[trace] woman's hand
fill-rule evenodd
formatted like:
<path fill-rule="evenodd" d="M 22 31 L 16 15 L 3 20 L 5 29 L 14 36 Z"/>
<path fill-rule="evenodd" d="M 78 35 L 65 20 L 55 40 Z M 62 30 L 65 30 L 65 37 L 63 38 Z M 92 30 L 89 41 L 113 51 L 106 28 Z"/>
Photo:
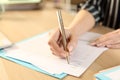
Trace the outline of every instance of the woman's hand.
<path fill-rule="evenodd" d="M 102 47 L 115 48 L 120 48 L 120 29 L 119 29 L 117 30 L 116 30 L 112 32 L 110 32 L 102 36 L 96 40 L 92 43 L 90 44 L 98 47 Z"/>
<path fill-rule="evenodd" d="M 50 38 L 48 42 L 48 43 L 53 54 L 62 58 L 65 58 L 66 56 L 66 52 L 63 48 L 62 41 L 62 37 L 60 33 L 59 29 L 54 30 L 51 34 L 50 32 Z M 75 48 L 78 40 L 78 35 L 77 37 L 74 33 L 74 31 L 72 31 L 69 29 L 65 29 L 66 36 L 67 40 L 67 47 L 70 53 L 74 48 Z"/>
<path fill-rule="evenodd" d="M 95 20 L 91 13 L 86 10 L 80 10 L 71 23 L 68 27 L 68 29 L 65 29 L 67 40 L 67 47 L 69 51 L 69 53 L 76 47 L 78 40 L 79 36 L 84 33 L 88 31 L 93 28 L 94 24 L 95 24 Z M 60 34 L 59 29 L 56 29 L 55 31 L 50 34 L 50 38 L 48 42 L 49 46 L 50 44 L 50 49 L 52 50 L 53 54 L 62 58 L 65 58 L 66 57 L 65 53 L 66 55 L 66 52 L 63 48 L 63 47 L 61 43 L 62 38 Z"/>

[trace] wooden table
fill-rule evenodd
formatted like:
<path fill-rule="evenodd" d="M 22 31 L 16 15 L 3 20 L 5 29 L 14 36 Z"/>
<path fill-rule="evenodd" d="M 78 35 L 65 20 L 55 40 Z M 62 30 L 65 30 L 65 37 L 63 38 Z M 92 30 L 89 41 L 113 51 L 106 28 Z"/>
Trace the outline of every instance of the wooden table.
<path fill-rule="evenodd" d="M 29 38 L 33 36 L 47 31 L 58 26 L 56 14 L 56 10 L 54 9 L 48 8 L 38 11 L 8 11 L 1 15 L 2 19 L 0 19 L 0 31 L 4 33 L 12 42 L 18 42 L 25 39 Z M 27 68 L 17 64 L 4 59 L 0 58 L 0 80 L 57 80 L 57 79 L 47 75 L 41 73 Z M 88 68 L 88 69 L 81 77 L 77 78 L 72 76 L 68 76 L 63 79 L 64 80 L 93 80 L 94 78 L 94 74 L 101 70 L 111 67 L 116 66 L 120 64 L 120 49 L 110 49 L 106 51 Z M 64 21 L 65 26 L 68 26 L 72 20 L 74 16 L 72 15 L 67 12 L 63 11 L 63 15 Z M 108 32 L 112 30 L 107 28 L 101 27 L 95 27 L 92 31 L 94 32 L 103 33 L 103 34 Z"/>

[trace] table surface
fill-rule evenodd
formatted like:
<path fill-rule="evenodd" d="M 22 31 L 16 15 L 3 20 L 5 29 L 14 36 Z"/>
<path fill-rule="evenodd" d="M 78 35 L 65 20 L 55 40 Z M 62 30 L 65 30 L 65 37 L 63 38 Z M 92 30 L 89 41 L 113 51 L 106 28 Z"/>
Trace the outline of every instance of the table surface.
<path fill-rule="evenodd" d="M 56 9 L 54 9 L 47 7 L 49 8 L 41 9 L 43 10 L 25 11 L 8 11 L 1 15 L 0 16 L 0 31 L 6 35 L 12 42 L 18 42 L 25 39 L 29 38 L 38 34 L 40 34 L 49 30 L 54 29 L 52 28 L 57 28 L 58 24 L 56 14 Z M 0 58 L 0 80 L 57 80 L 56 78 L 49 76 L 33 70 L 27 68 L 20 65 L 4 59 Z M 106 51 L 99 57 L 97 59 L 84 73 L 81 77 L 77 78 L 69 75 L 62 80 L 94 80 L 94 74 L 98 73 L 101 70 L 115 66 L 119 65 L 120 63 L 120 49 L 110 49 Z M 70 24 L 74 17 L 73 15 L 66 11 L 62 11 L 64 22 L 65 26 L 68 26 Z M 99 26 L 91 30 L 91 31 L 96 32 L 103 34 L 107 33 L 108 32 L 112 31 L 111 29 Z"/>

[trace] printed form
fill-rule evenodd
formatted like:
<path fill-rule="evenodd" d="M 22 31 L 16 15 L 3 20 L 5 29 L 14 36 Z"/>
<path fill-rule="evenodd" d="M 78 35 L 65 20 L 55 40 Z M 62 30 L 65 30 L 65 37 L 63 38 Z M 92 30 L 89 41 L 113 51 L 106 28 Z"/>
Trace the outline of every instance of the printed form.
<path fill-rule="evenodd" d="M 89 45 L 91 41 L 92 41 L 101 36 L 101 34 L 90 32 L 86 32 L 88 33 L 83 34 L 79 39 L 76 49 L 71 53 L 70 58 L 70 64 L 67 64 L 67 61 L 58 57 L 53 55 L 48 44 L 48 38 L 49 40 L 48 34 L 47 34 L 40 36 L 35 37 L 29 40 L 18 43 L 13 48 L 9 49 L 6 50 L 6 55 L 13 58 L 22 60 L 30 63 L 48 72 L 53 74 L 66 73 L 70 75 L 72 75 L 78 77 L 82 75 L 85 71 L 103 52 L 104 51 L 108 49 L 103 47 L 99 48 Z"/>

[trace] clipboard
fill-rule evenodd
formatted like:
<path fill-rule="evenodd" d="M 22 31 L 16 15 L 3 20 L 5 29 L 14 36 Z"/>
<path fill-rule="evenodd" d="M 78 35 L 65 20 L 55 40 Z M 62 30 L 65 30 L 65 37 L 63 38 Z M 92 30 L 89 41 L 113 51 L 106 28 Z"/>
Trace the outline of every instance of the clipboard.
<path fill-rule="evenodd" d="M 43 70 L 35 66 L 30 63 L 23 61 L 13 58 L 9 57 L 4 54 L 6 54 L 4 50 L 1 50 L 0 53 L 0 57 L 8 60 L 16 63 L 28 68 L 42 73 L 56 78 L 61 79 L 62 79 L 68 75 L 66 73 L 56 74 L 51 74 L 46 71 Z M 19 42 L 16 44 L 19 44 L 26 41 L 33 39 L 38 37 L 43 36 L 46 34 L 48 34 L 48 32 L 45 33 L 41 34 L 40 34 L 32 37 Z"/>

